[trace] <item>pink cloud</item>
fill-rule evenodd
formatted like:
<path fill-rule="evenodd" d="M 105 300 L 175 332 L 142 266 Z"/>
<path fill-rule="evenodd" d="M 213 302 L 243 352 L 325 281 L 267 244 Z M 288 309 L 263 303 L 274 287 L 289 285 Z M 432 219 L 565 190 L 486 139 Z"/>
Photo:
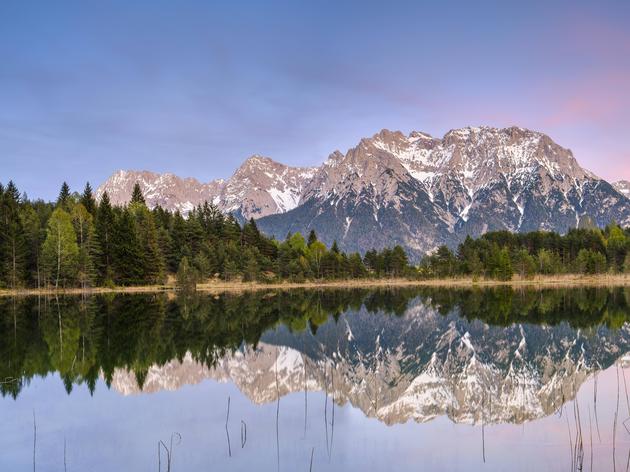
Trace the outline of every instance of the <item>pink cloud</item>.
<path fill-rule="evenodd" d="M 621 120 L 630 121 L 630 73 L 614 72 L 608 72 L 585 78 L 568 83 L 551 94 L 549 98 L 551 113 L 543 120 L 544 126 L 559 126 L 589 123 L 599 125 L 619 124 Z"/>

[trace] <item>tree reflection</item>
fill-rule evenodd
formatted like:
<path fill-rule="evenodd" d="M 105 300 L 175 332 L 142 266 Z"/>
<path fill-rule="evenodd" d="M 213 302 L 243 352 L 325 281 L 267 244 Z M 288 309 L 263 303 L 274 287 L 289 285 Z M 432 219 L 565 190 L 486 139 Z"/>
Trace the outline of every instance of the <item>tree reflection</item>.
<path fill-rule="evenodd" d="M 411 301 L 416 300 L 447 317 L 456 314 L 469 321 L 479 320 L 489 325 L 508 326 L 517 323 L 555 326 L 565 322 L 571 327 L 593 332 L 601 328 L 615 330 L 624 325 L 630 313 L 630 290 L 626 288 L 609 289 L 601 288 L 518 290 L 508 287 L 488 289 L 407 288 L 391 290 L 303 290 L 252 292 L 217 296 L 198 294 L 175 297 L 165 294 L 139 295 L 109 295 L 51 298 L 31 297 L 0 300 L 0 379 L 13 379 L 0 384 L 1 394 L 16 397 L 32 377 L 58 372 L 69 394 L 75 385 L 86 384 L 92 393 L 100 374 L 110 386 L 116 369 L 121 368 L 132 371 L 141 388 L 151 366 L 164 364 L 175 359 L 181 361 L 188 352 L 196 362 L 212 367 L 219 359 L 246 346 L 255 348 L 266 331 L 282 326 L 290 333 L 315 333 L 329 321 L 336 323 L 344 313 L 362 310 L 376 317 L 401 317 L 405 314 Z"/>

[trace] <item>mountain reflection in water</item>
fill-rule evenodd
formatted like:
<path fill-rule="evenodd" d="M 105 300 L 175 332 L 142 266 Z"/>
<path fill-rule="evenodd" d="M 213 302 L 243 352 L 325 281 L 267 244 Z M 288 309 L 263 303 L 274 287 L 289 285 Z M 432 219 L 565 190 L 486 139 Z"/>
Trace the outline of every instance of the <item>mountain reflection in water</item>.
<path fill-rule="evenodd" d="M 32 297 L 0 300 L 0 389 L 4 396 L 19 399 L 32 380 L 55 373 L 62 379 L 68 394 L 83 384 L 93 393 L 102 378 L 110 389 L 125 395 L 175 390 L 210 379 L 232 383 L 255 404 L 272 403 L 291 393 L 323 391 L 338 407 L 348 403 L 368 417 L 390 425 L 408 422 L 427 422 L 443 415 L 456 423 L 485 425 L 520 424 L 561 413 L 564 404 L 573 400 L 585 381 L 619 361 L 630 349 L 630 289 L 591 288 L 542 290 L 517 290 L 502 288 L 464 290 L 420 288 L 389 290 L 302 290 L 174 297 L 163 294 L 44 298 Z M 630 412 L 618 416 L 619 425 L 629 416 Z"/>

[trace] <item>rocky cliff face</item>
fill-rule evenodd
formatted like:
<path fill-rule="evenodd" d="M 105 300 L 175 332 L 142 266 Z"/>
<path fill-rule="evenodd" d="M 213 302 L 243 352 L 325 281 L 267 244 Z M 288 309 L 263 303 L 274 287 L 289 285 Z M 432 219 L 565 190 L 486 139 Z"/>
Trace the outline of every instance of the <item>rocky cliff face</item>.
<path fill-rule="evenodd" d="M 244 162 L 222 188 L 216 202 L 220 209 L 226 212 L 230 212 L 247 219 L 252 217 L 256 219 L 273 214 L 284 213 L 298 206 L 304 189 L 315 173 L 315 169 L 309 168 L 295 168 L 284 165 L 262 156 L 252 156 Z"/>
<path fill-rule="evenodd" d="M 182 178 L 170 173 L 160 174 L 147 171 L 130 171 L 120 170 L 109 177 L 107 181 L 99 186 L 95 194 L 98 201 L 106 191 L 112 203 L 118 205 L 124 205 L 130 201 L 133 188 L 136 182 L 140 185 L 147 204 L 151 207 L 160 206 L 171 211 L 179 211 L 186 214 L 197 205 L 206 201 L 215 202 L 225 184 L 224 180 L 216 180 L 209 183 L 201 183 L 193 178 Z"/>
<path fill-rule="evenodd" d="M 615 182 L 612 184 L 615 189 L 625 196 L 630 198 L 630 181 L 622 180 Z"/>
<path fill-rule="evenodd" d="M 211 379 L 232 382 L 256 404 L 274 401 L 279 390 L 280 395 L 302 391 L 325 391 L 339 404 L 349 402 L 369 416 L 390 424 L 412 420 L 423 423 L 444 414 L 457 423 L 520 423 L 551 415 L 574 397 L 580 386 L 589 376 L 619 360 L 630 348 L 630 329 L 627 325 L 614 332 L 603 327 L 586 334 L 565 324 L 555 326 L 518 324 L 507 327 L 492 326 L 479 321 L 466 321 L 454 313 L 444 316 L 421 302 L 415 302 L 403 317 L 381 316 L 361 311 L 342 315 L 337 322 L 331 321 L 320 327 L 315 335 L 291 333 L 285 328 L 265 333 L 256 350 L 249 347 L 226 356 L 212 369 L 199 364 L 190 357 L 150 368 L 142 390 L 137 385 L 134 374 L 126 370 L 116 370 L 112 387 L 124 394 L 176 389 L 185 384 Z"/>
<path fill-rule="evenodd" d="M 621 181 L 613 186 L 580 166 L 570 150 L 561 147 L 544 134 L 517 127 L 501 129 L 486 127 L 471 127 L 449 131 L 440 139 L 421 132 L 404 133 L 385 130 L 362 140 L 345 154 L 335 151 L 319 168 L 292 168 L 259 156 L 250 157 L 229 180 L 201 184 L 193 179 L 180 179 L 170 174 L 118 172 L 97 190 L 100 196 L 106 189 L 115 203 L 129 200 L 133 183 L 138 180 L 150 204 L 186 212 L 195 205 L 209 199 L 222 210 L 235 213 L 240 218 L 257 218 L 262 231 L 281 239 L 289 232 L 316 230 L 321 240 L 328 244 L 336 240 L 343 249 L 362 251 L 402 244 L 417 258 L 443 244 L 455 245 L 467 235 L 478 236 L 488 231 L 506 229 L 513 231 L 551 230 L 563 233 L 579 224 L 587 216 L 602 227 L 613 220 L 626 225 L 630 224 L 629 183 Z"/>
<path fill-rule="evenodd" d="M 246 160 L 228 180 L 219 179 L 208 183 L 202 183 L 192 178 L 181 178 L 171 174 L 160 174 L 144 171 L 118 171 L 97 189 L 96 195 L 99 200 L 105 190 L 114 204 L 126 204 L 130 199 L 134 184 L 138 181 L 148 205 L 152 207 L 159 205 L 168 210 L 186 214 L 196 206 L 207 201 L 217 205 L 221 211 L 234 213 L 239 219 L 259 218 L 272 214 L 285 212 L 298 206 L 303 189 L 314 173 L 314 169 L 289 167 L 262 156 L 255 155 Z"/>
<path fill-rule="evenodd" d="M 454 245 L 467 235 L 478 236 L 488 231 L 506 229 L 513 231 L 552 230 L 562 233 L 577 226 L 586 215 L 602 226 L 613 220 L 630 225 L 630 200 L 608 183 L 580 167 L 570 151 L 559 146 L 544 134 L 516 127 L 503 129 L 482 127 L 452 130 L 439 140 L 419 131 L 406 134 L 384 130 L 368 139 L 364 139 L 344 156 L 338 153 L 332 155 L 315 176 L 311 185 L 306 188 L 299 207 L 283 215 L 273 215 L 261 220 L 259 226 L 268 233 L 281 237 L 289 232 L 316 230 L 325 243 L 335 240 L 346 250 L 363 250 L 400 243 L 418 257 L 442 244 Z"/>

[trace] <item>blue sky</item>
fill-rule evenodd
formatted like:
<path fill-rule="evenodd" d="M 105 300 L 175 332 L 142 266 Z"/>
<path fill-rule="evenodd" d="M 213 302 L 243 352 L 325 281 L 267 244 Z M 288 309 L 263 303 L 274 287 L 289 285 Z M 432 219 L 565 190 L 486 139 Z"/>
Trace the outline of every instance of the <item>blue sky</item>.
<path fill-rule="evenodd" d="M 257 152 L 292 165 L 318 165 L 335 149 L 345 150 L 381 129 L 420 130 L 439 136 L 450 129 L 468 125 L 523 126 L 546 132 L 558 143 L 573 150 L 579 162 L 610 181 L 630 176 L 630 2 L 467 2 L 231 1 L 60 1 L 1 0 L 0 5 L 0 182 L 12 179 L 32 197 L 54 198 L 63 179 L 79 190 L 88 179 L 96 186 L 118 168 L 168 171 L 205 181 L 230 175 L 245 158 Z"/>

